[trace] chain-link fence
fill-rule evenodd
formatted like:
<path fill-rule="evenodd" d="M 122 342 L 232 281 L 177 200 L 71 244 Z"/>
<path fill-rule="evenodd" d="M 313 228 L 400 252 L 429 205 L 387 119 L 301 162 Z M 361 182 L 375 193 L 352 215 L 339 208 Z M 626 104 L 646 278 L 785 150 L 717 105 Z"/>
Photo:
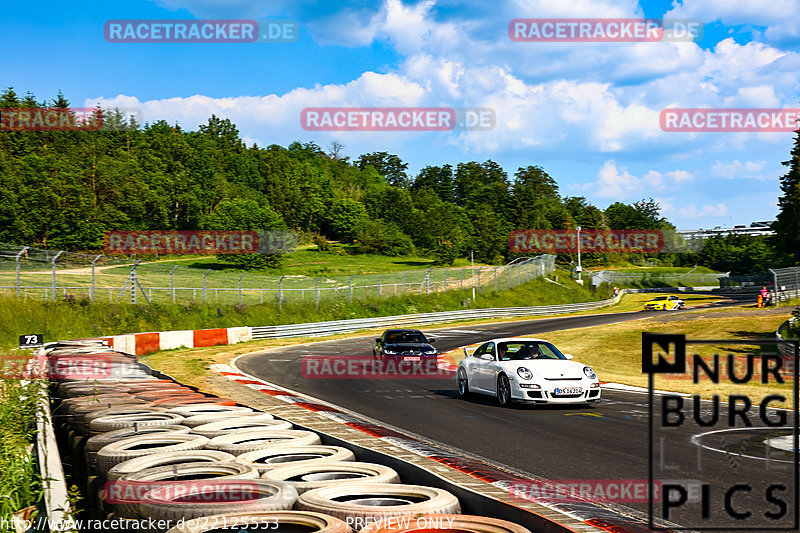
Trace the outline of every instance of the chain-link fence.
<path fill-rule="evenodd" d="M 636 288 L 675 287 L 720 287 L 723 282 L 729 275 L 728 273 L 709 273 L 697 272 L 697 266 L 690 271 L 681 273 L 658 271 L 630 272 L 600 271 L 591 273 L 591 283 L 595 286 L 599 286 L 605 283 L 614 286 Z"/>
<path fill-rule="evenodd" d="M 535 278 L 552 275 L 555 267 L 555 256 L 547 255 L 519 259 L 508 265 L 447 268 L 412 269 L 378 274 L 356 274 L 341 276 L 271 275 L 258 272 L 236 272 L 217 264 L 195 263 L 184 258 L 176 261 L 167 260 L 148 263 L 121 258 L 38 249 L 0 243 L 0 294 L 48 299 L 65 298 L 86 298 L 93 301 L 144 303 L 149 302 L 184 302 L 189 301 L 220 304 L 246 304 L 276 302 L 280 305 L 297 301 L 315 302 L 337 300 L 351 301 L 412 294 L 423 294 L 473 288 L 478 292 L 509 289 Z"/>
<path fill-rule="evenodd" d="M 789 268 L 769 269 L 772 279 L 772 285 L 769 289 L 776 301 L 793 301 L 800 302 L 800 267 L 787 267 Z"/>

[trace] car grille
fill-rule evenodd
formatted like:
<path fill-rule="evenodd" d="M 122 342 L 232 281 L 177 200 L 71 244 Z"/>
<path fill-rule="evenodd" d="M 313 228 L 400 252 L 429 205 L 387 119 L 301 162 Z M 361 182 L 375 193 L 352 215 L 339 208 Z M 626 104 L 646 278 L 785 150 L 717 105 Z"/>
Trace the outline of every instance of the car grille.
<path fill-rule="evenodd" d="M 583 378 L 579 377 L 571 378 L 564 377 L 560 377 L 558 378 L 544 378 L 545 380 L 552 381 L 579 381 Z"/>

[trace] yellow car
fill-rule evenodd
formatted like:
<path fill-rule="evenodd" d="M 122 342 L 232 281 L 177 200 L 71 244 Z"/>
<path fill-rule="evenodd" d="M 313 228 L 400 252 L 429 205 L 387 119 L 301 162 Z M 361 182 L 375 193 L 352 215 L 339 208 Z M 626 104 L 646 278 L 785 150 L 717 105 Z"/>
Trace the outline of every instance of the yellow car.
<path fill-rule="evenodd" d="M 659 310 L 663 311 L 684 309 L 684 301 L 677 296 L 671 295 L 669 296 L 658 296 L 649 301 L 644 303 L 644 310 Z"/>

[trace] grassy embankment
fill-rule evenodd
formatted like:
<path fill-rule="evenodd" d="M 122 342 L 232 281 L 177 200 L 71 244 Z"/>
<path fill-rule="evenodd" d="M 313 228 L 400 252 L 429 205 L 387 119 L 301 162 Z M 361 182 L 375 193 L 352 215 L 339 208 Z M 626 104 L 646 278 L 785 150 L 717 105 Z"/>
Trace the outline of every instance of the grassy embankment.
<path fill-rule="evenodd" d="M 246 305 L 159 304 L 134 306 L 130 304 L 92 304 L 87 301 L 64 301 L 48 302 L 32 299 L 0 298 L 0 349 L 16 346 L 20 333 L 43 333 L 46 340 L 104 336 L 123 333 L 239 326 L 259 326 L 464 309 L 463 302 L 471 297 L 471 289 L 425 294 L 359 299 L 320 302 L 319 310 L 315 309 L 314 301 L 284 303 L 282 310 L 278 309 L 277 303 Z M 472 308 L 542 305 L 591 301 L 608 297 L 603 293 L 595 293 L 572 282 L 565 281 L 564 286 L 537 279 L 510 290 L 490 291 L 484 287 L 477 295 Z"/>

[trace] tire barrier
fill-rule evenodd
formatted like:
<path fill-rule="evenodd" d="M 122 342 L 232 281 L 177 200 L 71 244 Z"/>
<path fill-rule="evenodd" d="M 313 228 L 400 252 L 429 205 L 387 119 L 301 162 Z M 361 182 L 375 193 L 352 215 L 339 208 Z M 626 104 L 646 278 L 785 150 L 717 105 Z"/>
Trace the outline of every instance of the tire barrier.
<path fill-rule="evenodd" d="M 204 414 L 198 414 L 185 418 L 182 423 L 187 426 L 193 428 L 201 425 L 224 420 L 228 420 L 234 417 L 238 419 L 245 418 L 255 421 L 274 420 L 273 416 L 267 413 L 251 412 L 229 411 L 227 412 L 208 412 Z M 175 409 L 170 410 L 175 412 Z"/>
<path fill-rule="evenodd" d="M 250 465 L 258 469 L 261 474 L 278 467 L 291 465 L 295 466 L 315 464 L 322 462 L 343 461 L 355 461 L 355 456 L 352 451 L 342 447 L 318 445 L 300 446 L 283 445 L 270 448 L 264 448 L 239 455 L 234 461 Z"/>
<path fill-rule="evenodd" d="M 109 469 L 121 462 L 145 455 L 169 451 L 182 451 L 202 449 L 210 441 L 205 437 L 197 435 L 166 433 L 131 437 L 108 444 L 97 452 L 97 465 L 100 472 L 105 475 Z"/>
<path fill-rule="evenodd" d="M 328 533 L 405 533 L 422 529 L 401 529 L 403 523 L 379 522 L 393 516 L 448 520 L 452 530 L 462 533 L 530 533 L 527 529 L 499 519 L 462 515 L 460 502 L 450 491 L 419 485 L 404 485 L 396 470 L 381 464 L 358 461 L 351 448 L 324 444 L 316 432 L 293 428 L 291 423 L 227 399 L 204 394 L 139 365 L 135 358 L 114 352 L 93 342 L 74 341 L 49 345 L 45 352 L 63 364 L 90 365 L 93 357 L 111 365 L 104 379 L 79 378 L 55 380 L 53 400 L 57 434 L 64 451 L 71 456 L 72 475 L 84 495 L 87 518 L 164 521 L 168 527 L 151 529 L 151 533 L 208 533 L 225 530 L 258 531 L 268 529 Z"/>
<path fill-rule="evenodd" d="M 128 460 L 118 464 L 111 468 L 106 474 L 107 480 L 111 481 L 119 479 L 124 476 L 148 469 L 163 466 L 167 466 L 179 464 L 192 463 L 209 462 L 213 463 L 218 462 L 233 461 L 235 457 L 229 453 L 213 450 L 192 450 L 190 451 L 169 452 L 152 454 Z"/>
<path fill-rule="evenodd" d="M 357 462 L 339 462 L 333 461 L 299 465 L 288 465 L 270 470 L 262 475 L 262 479 L 285 482 L 295 487 L 300 495 L 314 489 L 333 486 L 341 487 L 351 483 L 362 484 L 366 482 L 390 484 L 400 483 L 400 478 L 396 471 L 389 467 L 378 464 Z"/>
<path fill-rule="evenodd" d="M 282 430 L 262 429 L 233 434 L 228 434 L 215 437 L 206 445 L 206 449 L 213 449 L 227 452 L 236 455 L 276 446 L 289 446 L 320 444 L 322 439 L 314 432 L 301 430 Z"/>
<path fill-rule="evenodd" d="M 269 420 L 257 420 L 256 417 L 230 418 L 228 419 L 195 426 L 192 430 L 193 433 L 211 438 L 229 434 L 232 432 L 249 432 L 259 430 L 290 430 L 294 426 L 290 423 L 282 420 L 275 420 L 270 418 Z"/>
<path fill-rule="evenodd" d="M 203 495 L 193 500 L 182 495 L 176 496 L 179 491 L 154 489 L 144 495 L 140 504 L 140 514 L 158 520 L 169 520 L 175 522 L 184 519 L 190 519 L 227 512 L 234 508 L 246 512 L 260 512 L 290 510 L 296 502 L 298 495 L 295 489 L 289 485 L 261 480 L 246 481 L 211 484 Z"/>
<path fill-rule="evenodd" d="M 323 513 L 345 520 L 349 523 L 367 525 L 388 517 L 411 516 L 426 514 L 460 514 L 460 505 L 458 499 L 448 491 L 430 487 L 411 485 L 376 483 L 344 483 L 337 485 L 315 489 L 300 494 L 297 505 L 297 509 Z"/>

